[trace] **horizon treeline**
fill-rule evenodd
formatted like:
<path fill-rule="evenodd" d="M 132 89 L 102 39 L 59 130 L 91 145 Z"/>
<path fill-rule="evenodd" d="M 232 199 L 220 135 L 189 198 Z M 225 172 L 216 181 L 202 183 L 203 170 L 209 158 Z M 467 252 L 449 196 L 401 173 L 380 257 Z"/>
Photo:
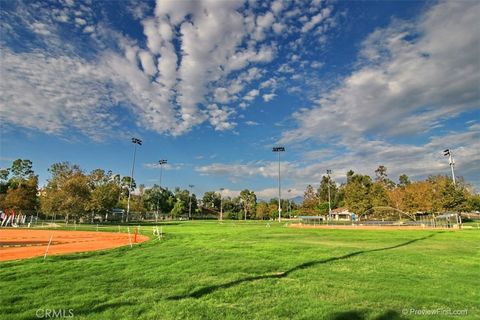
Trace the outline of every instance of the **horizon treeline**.
<path fill-rule="evenodd" d="M 267 202 L 258 200 L 254 191 L 244 188 L 237 197 L 222 197 L 218 191 L 207 191 L 200 200 L 188 190 L 177 187 L 173 190 L 155 185 L 148 189 L 142 184 L 138 185 L 128 176 L 123 176 L 104 169 L 95 169 L 88 173 L 81 169 L 78 165 L 67 162 L 55 163 L 48 169 L 50 176 L 44 188 L 38 189 L 38 177 L 33 170 L 32 160 L 24 159 L 13 160 L 10 168 L 0 170 L 0 209 L 10 209 L 29 214 L 40 212 L 47 217 L 62 217 L 66 220 L 83 218 L 88 221 L 99 215 L 108 216 L 114 208 L 126 209 L 130 192 L 130 211 L 133 219 L 150 218 L 154 215 L 168 215 L 174 218 L 190 216 L 194 217 L 219 216 L 221 211 L 225 219 L 270 219 L 278 217 L 278 198 L 273 198 Z M 454 186 L 452 179 L 444 175 L 431 176 L 424 180 L 412 181 L 404 174 L 399 177 L 399 182 L 395 183 L 388 178 L 386 166 L 379 166 L 375 173 L 375 178 L 349 171 L 345 183 L 338 185 L 328 176 L 323 176 L 316 190 L 311 184 L 305 188 L 303 203 L 299 205 L 287 199 L 281 200 L 282 216 L 287 217 L 295 215 L 323 215 L 329 212 L 329 192 L 331 209 L 344 207 L 354 213 L 361 214 L 377 207 L 390 207 L 408 213 L 437 213 L 449 211 L 467 212 L 480 210 L 480 197 L 463 178 L 459 178 Z"/>

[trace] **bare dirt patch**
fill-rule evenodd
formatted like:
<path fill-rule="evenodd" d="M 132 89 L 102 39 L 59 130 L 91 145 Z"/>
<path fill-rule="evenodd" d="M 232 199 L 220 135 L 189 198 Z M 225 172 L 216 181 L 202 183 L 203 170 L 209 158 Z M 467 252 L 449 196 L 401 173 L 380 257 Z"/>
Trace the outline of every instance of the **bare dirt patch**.
<path fill-rule="evenodd" d="M 102 232 L 70 231 L 44 230 L 10 229 L 2 229 L 0 232 L 0 261 L 14 260 L 35 257 L 44 255 L 46 248 L 51 236 L 53 235 L 52 242 L 48 250 L 48 255 L 54 255 L 79 252 L 100 250 L 130 245 L 129 234 L 124 233 Z M 137 243 L 143 242 L 149 239 L 146 235 L 137 235 Z M 134 244 L 134 235 L 130 234 L 130 239 Z"/>

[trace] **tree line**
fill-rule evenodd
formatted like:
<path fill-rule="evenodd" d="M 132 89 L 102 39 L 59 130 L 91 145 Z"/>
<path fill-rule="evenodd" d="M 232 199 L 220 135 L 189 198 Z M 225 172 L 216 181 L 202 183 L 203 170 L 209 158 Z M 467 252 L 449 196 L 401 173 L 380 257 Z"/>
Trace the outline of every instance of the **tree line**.
<path fill-rule="evenodd" d="M 330 199 L 331 209 L 344 207 L 359 215 L 376 207 L 391 207 L 407 213 L 439 213 L 451 211 L 460 212 L 480 211 L 480 195 L 475 193 L 472 187 L 462 178 L 457 179 L 455 185 L 450 177 L 442 175 L 433 175 L 423 180 L 413 181 L 405 174 L 400 175 L 397 184 L 388 177 L 386 166 L 380 165 L 375 171 L 374 179 L 368 175 L 359 174 L 351 170 L 346 173 L 346 182 L 338 186 L 328 175 L 322 177 L 319 187 L 315 190 L 312 185 L 308 185 L 305 191 L 302 207 L 302 211 L 307 215 L 327 214 L 329 209 L 328 189 L 330 189 Z"/>
<path fill-rule="evenodd" d="M 126 209 L 129 193 L 131 193 L 130 210 L 134 219 L 138 219 L 161 215 L 167 215 L 173 218 L 186 217 L 219 217 L 222 213 L 224 219 L 275 219 L 278 215 L 278 199 L 274 198 L 267 201 L 259 201 L 254 191 L 244 188 L 237 197 L 222 197 L 221 192 L 211 191 L 205 192 L 202 198 L 198 198 L 188 190 L 179 188 L 172 190 L 155 185 L 147 189 L 142 183 L 138 187 L 132 178 L 101 169 L 96 169 L 87 173 L 77 165 L 66 162 L 55 163 L 48 169 L 50 176 L 43 188 L 38 188 L 38 177 L 33 170 L 32 162 L 27 159 L 18 159 L 13 161 L 10 168 L 0 170 L 0 208 L 6 208 L 29 214 L 38 212 L 47 217 L 90 220 L 97 216 L 108 218 L 114 208 Z M 346 175 L 346 182 L 338 186 L 330 176 L 323 176 L 317 189 L 310 184 L 306 188 L 302 205 L 298 205 L 286 199 L 281 200 L 282 216 L 309 215 L 327 214 L 329 209 L 329 194 L 331 208 L 344 207 L 358 215 L 376 207 L 387 206 L 409 213 L 423 212 L 434 213 L 449 211 L 463 212 L 480 210 L 480 195 L 474 193 L 473 188 L 460 178 L 455 186 L 449 176 L 431 176 L 424 180 L 412 181 L 405 175 L 401 175 L 397 184 L 388 178 L 386 166 L 379 166 L 375 173 L 375 178 L 350 171 Z"/>
<path fill-rule="evenodd" d="M 24 214 L 40 214 L 47 217 L 89 221 L 99 216 L 106 219 L 116 209 L 126 209 L 130 192 L 130 210 L 133 219 L 152 218 L 152 216 L 167 215 L 172 218 L 187 217 L 218 217 L 222 214 L 224 219 L 268 219 L 275 216 L 277 210 L 276 199 L 272 199 L 270 203 L 259 202 L 254 191 L 246 189 L 241 191 L 238 197 L 222 197 L 220 192 L 211 191 L 205 192 L 201 200 L 188 190 L 177 187 L 173 190 L 155 185 L 148 189 L 142 184 L 137 186 L 135 180 L 128 176 L 123 176 L 101 169 L 95 169 L 88 173 L 81 169 L 78 165 L 67 162 L 54 163 L 48 170 L 50 175 L 46 185 L 39 189 L 38 184 L 38 177 L 33 170 L 32 161 L 25 159 L 18 159 L 13 161 L 11 167 L 0 171 L 0 208 L 11 209 Z M 281 201 L 285 213 L 289 207 L 286 201 Z"/>

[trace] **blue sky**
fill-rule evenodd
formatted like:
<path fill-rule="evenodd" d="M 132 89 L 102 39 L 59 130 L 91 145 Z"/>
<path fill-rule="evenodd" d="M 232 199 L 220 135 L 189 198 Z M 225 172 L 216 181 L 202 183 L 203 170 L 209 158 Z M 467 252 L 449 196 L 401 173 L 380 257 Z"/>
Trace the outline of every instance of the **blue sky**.
<path fill-rule="evenodd" d="M 254 189 L 261 199 L 276 196 L 277 161 L 270 147 L 283 144 L 288 150 L 282 154 L 283 187 L 291 198 L 302 194 L 307 184 L 318 184 L 326 169 L 332 169 L 335 180 L 341 184 L 348 169 L 372 175 L 378 165 L 387 165 L 389 176 L 395 181 L 403 172 L 415 180 L 434 174 L 449 174 L 448 161 L 442 155 L 442 149 L 451 148 L 455 157 L 457 174 L 463 176 L 478 189 L 480 185 L 480 59 L 480 4 L 475 1 L 437 2 L 433 1 L 164 1 L 1 1 L 0 114 L 1 125 L 0 166 L 5 167 L 15 158 L 30 158 L 42 184 L 48 179 L 48 168 L 53 162 L 68 161 L 78 164 L 87 171 L 97 168 L 110 169 L 123 175 L 129 175 L 133 154 L 132 135 L 145 142 L 138 150 L 135 180 L 148 186 L 158 183 L 159 169 L 155 164 L 160 158 L 169 160 L 162 183 L 170 188 L 194 185 L 196 194 L 225 187 L 224 195 L 234 195 L 244 188 Z"/>

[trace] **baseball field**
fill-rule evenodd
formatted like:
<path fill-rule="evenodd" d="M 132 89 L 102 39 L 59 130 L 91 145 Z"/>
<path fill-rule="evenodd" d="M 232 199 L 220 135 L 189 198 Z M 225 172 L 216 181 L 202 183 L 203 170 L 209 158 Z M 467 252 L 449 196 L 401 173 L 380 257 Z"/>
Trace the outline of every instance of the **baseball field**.
<path fill-rule="evenodd" d="M 77 319 L 443 319 L 480 319 L 480 231 L 476 229 L 451 231 L 445 230 L 353 230 L 288 228 L 286 224 L 259 222 L 189 222 L 160 223 L 162 238 L 152 234 L 152 225 L 141 226 L 140 233 L 151 238 L 147 241 L 131 245 L 124 241 L 121 247 L 78 253 L 55 254 L 53 245 L 51 255 L 0 262 L 0 319 L 72 318 Z M 96 231 L 96 226 L 84 227 L 84 231 L 125 234 L 126 227 L 103 227 Z M 50 233 L 69 231 L 74 238 L 76 231 L 61 226 Z M 0 241 L 6 242 L 6 229 L 1 229 Z"/>

